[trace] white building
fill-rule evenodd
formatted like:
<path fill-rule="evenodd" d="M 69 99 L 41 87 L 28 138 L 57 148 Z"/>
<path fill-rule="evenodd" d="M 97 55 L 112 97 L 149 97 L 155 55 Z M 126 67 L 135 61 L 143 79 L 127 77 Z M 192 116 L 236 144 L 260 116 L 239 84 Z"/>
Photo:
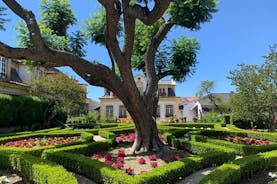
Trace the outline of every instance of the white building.
<path fill-rule="evenodd" d="M 170 119 L 175 118 L 179 119 L 179 99 L 181 98 L 176 96 L 175 93 L 176 82 L 172 80 L 162 80 L 158 82 L 159 90 L 159 99 L 157 111 L 157 120 L 160 121 L 167 121 Z M 105 92 L 104 96 L 100 98 L 100 110 L 101 116 L 110 116 L 118 118 L 130 118 L 130 116 L 126 110 L 126 109 L 121 101 L 111 92 L 107 90 L 105 90 Z M 146 88 L 147 83 L 144 76 L 142 75 L 138 75 L 135 77 L 135 81 L 139 92 L 142 93 Z"/>

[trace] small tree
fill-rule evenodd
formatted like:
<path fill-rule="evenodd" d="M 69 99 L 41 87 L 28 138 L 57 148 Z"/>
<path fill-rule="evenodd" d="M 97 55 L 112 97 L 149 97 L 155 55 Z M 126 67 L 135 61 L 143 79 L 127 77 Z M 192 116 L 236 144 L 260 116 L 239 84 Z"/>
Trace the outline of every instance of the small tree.
<path fill-rule="evenodd" d="M 44 119 L 45 125 L 48 125 L 51 119 L 55 117 L 59 112 L 70 113 L 75 112 L 73 113 L 78 113 L 84 111 L 84 105 L 86 97 L 86 92 L 75 80 L 70 78 L 63 74 L 51 74 L 49 75 L 45 75 L 41 77 L 35 79 L 31 81 L 31 85 L 30 92 L 31 94 L 39 97 L 48 101 L 48 106 L 44 113 Z"/>
<path fill-rule="evenodd" d="M 214 92 L 215 85 L 214 81 L 210 81 L 206 80 L 201 82 L 200 88 L 196 95 L 197 96 L 202 97 L 207 96 L 211 103 L 213 104 L 216 111 L 222 113 L 223 111 L 223 106 L 226 106 L 225 104 L 223 105 L 223 101 L 220 97 L 213 94 Z M 221 109 L 220 104 L 222 104 L 222 107 Z"/>
<path fill-rule="evenodd" d="M 238 69 L 231 71 L 228 78 L 232 80 L 232 84 L 236 86 L 236 93 L 232 95 L 231 102 L 232 109 L 235 120 L 238 119 L 249 121 L 256 123 L 262 121 L 267 124 L 269 130 L 273 132 L 277 125 L 277 60 L 277 54 L 275 51 L 275 46 L 271 47 L 269 55 L 264 57 L 265 61 L 261 66 L 255 65 L 248 65 L 242 64 L 238 65 Z"/>

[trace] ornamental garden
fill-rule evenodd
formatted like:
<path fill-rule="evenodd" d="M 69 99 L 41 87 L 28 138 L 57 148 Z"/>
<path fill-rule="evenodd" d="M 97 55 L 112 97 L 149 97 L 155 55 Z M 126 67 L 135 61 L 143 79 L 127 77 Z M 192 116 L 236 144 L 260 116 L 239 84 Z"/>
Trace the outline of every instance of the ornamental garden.
<path fill-rule="evenodd" d="M 139 152 L 131 153 L 130 149 L 135 139 L 134 125 L 130 123 L 102 123 L 91 125 L 85 129 L 76 127 L 43 129 L 45 130 L 20 132 L 5 134 L 0 134 L 0 169 L 18 173 L 29 181 L 36 183 L 61 184 L 78 184 L 78 176 L 84 177 L 95 183 L 146 184 L 161 184 L 182 183 L 186 177 L 207 168 L 212 168 L 210 173 L 200 178 L 196 183 L 205 184 L 242 183 L 254 178 L 261 173 L 265 173 L 264 177 L 269 177 L 268 172 L 272 176 L 269 182 L 274 182 L 277 160 L 277 133 L 262 132 L 240 129 L 231 124 L 217 123 L 158 123 L 159 137 L 171 150 L 167 155 L 159 152 Z M 6 178 L 1 178 L 1 183 L 8 183 Z"/>

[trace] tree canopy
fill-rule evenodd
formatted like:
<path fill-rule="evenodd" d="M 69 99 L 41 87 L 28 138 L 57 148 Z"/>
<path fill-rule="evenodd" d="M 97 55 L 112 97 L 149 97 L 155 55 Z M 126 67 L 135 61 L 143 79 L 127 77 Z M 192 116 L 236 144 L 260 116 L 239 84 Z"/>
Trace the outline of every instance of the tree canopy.
<path fill-rule="evenodd" d="M 271 131 L 275 129 L 277 125 L 277 54 L 275 51 L 275 46 L 271 47 L 269 55 L 264 57 L 265 61 L 261 66 L 257 65 L 252 65 L 240 64 L 236 70 L 232 70 L 228 78 L 231 79 L 232 83 L 236 88 L 236 93 L 232 95 L 231 102 L 233 114 L 235 120 L 244 120 L 253 122 L 255 126 L 255 124 L 265 123 Z"/>
<path fill-rule="evenodd" d="M 45 120 L 48 121 L 60 112 L 69 113 L 79 113 L 84 111 L 84 107 L 86 96 L 86 92 L 84 88 L 78 84 L 76 80 L 70 78 L 64 74 L 48 74 L 50 75 L 45 75 L 41 77 L 36 78 L 31 81 L 31 85 L 30 92 L 32 95 L 40 97 L 42 99 L 47 100 L 49 104 L 46 110 L 45 115 Z M 48 115 L 48 119 L 46 119 L 46 112 L 52 112 Z"/>

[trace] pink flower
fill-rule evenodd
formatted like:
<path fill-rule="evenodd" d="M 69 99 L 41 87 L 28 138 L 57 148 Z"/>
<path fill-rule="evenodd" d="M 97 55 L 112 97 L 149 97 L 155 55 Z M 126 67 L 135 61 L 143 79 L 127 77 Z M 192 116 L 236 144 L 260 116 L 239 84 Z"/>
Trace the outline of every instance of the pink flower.
<path fill-rule="evenodd" d="M 138 163 L 141 164 L 145 164 L 146 162 L 146 160 L 142 157 L 138 159 Z"/>
<path fill-rule="evenodd" d="M 113 166 L 112 167 L 119 169 L 124 169 L 124 164 L 120 163 L 115 163 L 111 165 Z"/>
<path fill-rule="evenodd" d="M 150 166 L 154 168 L 158 166 L 158 162 L 150 162 Z"/>
<path fill-rule="evenodd" d="M 105 160 L 107 160 L 111 161 L 112 160 L 112 156 L 110 154 L 106 154 L 104 157 Z"/>
<path fill-rule="evenodd" d="M 157 159 L 157 157 L 154 153 L 153 155 L 150 155 L 148 156 L 149 160 L 154 161 L 158 160 Z"/>
<path fill-rule="evenodd" d="M 109 160 L 105 160 L 105 164 L 110 165 L 114 164 L 112 162 L 112 161 Z"/>
<path fill-rule="evenodd" d="M 117 163 L 124 163 L 124 157 L 117 157 L 116 160 Z"/>
<path fill-rule="evenodd" d="M 99 160 L 100 159 L 100 155 L 98 154 L 93 154 L 92 159 L 95 160 Z"/>
<path fill-rule="evenodd" d="M 118 157 L 125 157 L 126 155 L 125 154 L 125 150 L 121 149 L 119 149 L 118 152 Z"/>
<path fill-rule="evenodd" d="M 176 155 L 172 155 L 170 158 L 171 161 L 175 161 L 179 160 L 179 157 Z"/>

